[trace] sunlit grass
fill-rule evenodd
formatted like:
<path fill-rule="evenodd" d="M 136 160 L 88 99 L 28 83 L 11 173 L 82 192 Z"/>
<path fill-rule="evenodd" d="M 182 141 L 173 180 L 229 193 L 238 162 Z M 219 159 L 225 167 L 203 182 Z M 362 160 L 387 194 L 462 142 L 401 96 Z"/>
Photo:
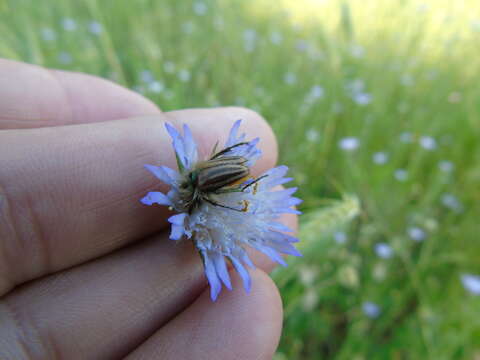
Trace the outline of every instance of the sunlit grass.
<path fill-rule="evenodd" d="M 465 273 L 480 274 L 480 253 L 478 215 L 480 211 L 480 89 L 477 75 L 479 71 L 480 3 L 476 1 L 331 1 L 152 1 L 148 0 L 86 1 L 10 1 L 0 2 L 0 55 L 47 66 L 86 72 L 109 78 L 146 95 L 166 111 L 183 107 L 238 105 L 256 109 L 270 122 L 278 136 L 282 162 L 290 166 L 303 200 L 304 258 L 293 261 L 289 268 L 276 270 L 274 277 L 281 289 L 285 305 L 285 328 L 277 359 L 401 359 L 470 359 L 480 352 L 480 298 L 463 288 L 460 276 Z M 347 222 L 344 215 L 322 218 L 335 206 L 345 205 L 344 194 L 354 194 L 356 217 Z"/>

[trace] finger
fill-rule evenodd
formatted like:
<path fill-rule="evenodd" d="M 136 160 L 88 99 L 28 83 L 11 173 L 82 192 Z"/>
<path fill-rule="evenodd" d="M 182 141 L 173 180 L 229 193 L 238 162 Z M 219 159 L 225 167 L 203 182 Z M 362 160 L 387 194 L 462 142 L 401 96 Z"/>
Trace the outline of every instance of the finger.
<path fill-rule="evenodd" d="M 0 337 L 5 345 L 0 347 L 0 355 L 13 354 L 10 358 L 23 358 L 22 349 L 29 354 L 36 354 L 35 358 L 92 359 L 120 358 L 138 346 L 153 333 L 198 297 L 207 284 L 200 259 L 189 240 L 179 243 L 168 240 L 166 234 L 118 251 L 113 254 L 77 267 L 58 273 L 24 286 L 7 295 L 0 304 Z M 257 289 L 262 287 L 262 277 L 256 285 L 258 276 L 253 272 L 253 292 L 248 296 L 258 297 Z M 235 293 L 244 299 L 242 285 L 237 282 Z M 218 300 L 220 308 L 225 297 L 230 300 L 230 295 L 225 290 Z M 210 302 L 210 306 L 218 308 L 217 304 Z"/>
<path fill-rule="evenodd" d="M 0 129 L 31 128 L 103 121 L 138 116 L 159 114 L 160 110 L 150 101 L 136 93 L 104 79 L 84 74 L 48 69 L 37 66 L 9 60 L 0 59 Z"/>
<path fill-rule="evenodd" d="M 282 317 L 282 307 L 280 297 L 276 288 L 271 279 L 261 271 L 255 271 L 251 273 L 255 284 L 250 294 L 243 293 L 238 277 L 234 278 L 236 286 L 232 292 L 224 294 L 216 304 L 212 304 L 207 290 L 193 304 L 164 327 L 159 330 L 135 351 L 127 357 L 128 360 L 159 359 L 165 360 L 172 359 L 203 359 L 208 360 L 235 359 L 252 360 L 271 359 L 277 347 L 281 331 Z"/>
<path fill-rule="evenodd" d="M 248 137 L 260 136 L 262 140 L 260 144 L 264 154 L 254 171 L 263 171 L 273 166 L 276 146 L 274 136 L 265 121 L 254 112 L 239 108 L 222 108 L 211 110 L 188 110 L 176 112 L 171 118 L 163 114 L 154 117 L 130 119 L 99 123 L 25 130 L 13 130 L 0 132 L 0 225 L 0 293 L 5 292 L 14 285 L 82 262 L 107 253 L 132 241 L 153 233 L 164 226 L 165 209 L 161 207 L 146 207 L 138 200 L 150 190 L 167 190 L 164 186 L 143 168 L 144 164 L 159 164 L 175 167 L 175 159 L 170 140 L 164 128 L 163 121 L 184 122 L 191 126 L 194 136 L 200 138 L 200 151 L 207 154 L 217 140 L 224 141 L 235 119 L 243 119 L 241 130 L 245 131 Z M 196 119 L 195 115 L 200 113 L 206 116 Z"/>

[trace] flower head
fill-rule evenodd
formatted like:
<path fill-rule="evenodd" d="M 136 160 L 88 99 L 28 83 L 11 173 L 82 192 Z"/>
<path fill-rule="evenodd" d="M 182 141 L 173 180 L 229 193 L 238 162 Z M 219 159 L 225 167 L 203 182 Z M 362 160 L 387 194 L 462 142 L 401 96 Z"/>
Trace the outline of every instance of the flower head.
<path fill-rule="evenodd" d="M 277 221 L 281 213 L 300 213 L 291 207 L 299 204 L 301 200 L 292 196 L 296 188 L 277 190 L 277 186 L 288 182 L 293 179 L 284 177 L 289 169 L 285 166 L 274 167 L 255 179 L 250 176 L 249 169 L 261 155 L 261 151 L 257 148 L 258 138 L 245 142 L 245 134 L 239 134 L 240 119 L 232 128 L 223 149 L 213 154 L 207 159 L 200 159 L 195 141 L 188 126 L 184 124 L 182 136 L 172 125 L 166 124 L 176 154 L 179 172 L 164 166 L 145 165 L 147 169 L 162 181 L 171 187 L 167 194 L 159 192 L 150 192 L 140 201 L 147 205 L 158 204 L 168 206 L 178 213 L 167 219 L 171 224 L 170 239 L 177 240 L 187 238 L 193 241 L 202 259 L 206 276 L 210 285 L 211 298 L 215 301 L 223 285 L 230 289 L 232 288 L 226 260 L 230 262 L 243 280 L 244 288 L 248 292 L 251 286 L 249 273 L 245 265 L 255 268 L 246 251 L 246 245 L 259 250 L 281 265 L 287 266 L 280 253 L 301 256 L 292 244 L 299 241 L 294 237 L 285 233 L 293 231 Z"/>

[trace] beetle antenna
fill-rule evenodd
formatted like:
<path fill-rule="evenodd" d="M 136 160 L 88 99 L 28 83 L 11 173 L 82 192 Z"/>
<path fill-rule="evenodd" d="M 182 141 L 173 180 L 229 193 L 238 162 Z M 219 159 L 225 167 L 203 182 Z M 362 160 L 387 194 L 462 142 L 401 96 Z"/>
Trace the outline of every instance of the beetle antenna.
<path fill-rule="evenodd" d="M 212 160 L 228 152 L 232 149 L 239 146 L 248 144 L 248 142 L 241 142 L 226 148 L 212 156 L 210 159 L 211 160 Z"/>

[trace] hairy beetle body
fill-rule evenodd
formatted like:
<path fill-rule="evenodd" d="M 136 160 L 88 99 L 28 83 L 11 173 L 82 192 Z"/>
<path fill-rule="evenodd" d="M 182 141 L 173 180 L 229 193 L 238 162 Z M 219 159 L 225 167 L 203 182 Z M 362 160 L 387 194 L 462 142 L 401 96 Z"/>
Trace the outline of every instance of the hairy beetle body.
<path fill-rule="evenodd" d="M 181 196 L 186 208 L 190 213 L 204 201 L 214 205 L 228 208 L 234 210 L 243 211 L 229 207 L 218 203 L 212 199 L 212 195 L 238 191 L 243 191 L 242 185 L 250 176 L 250 168 L 245 164 L 249 161 L 241 156 L 228 156 L 227 153 L 233 148 L 246 143 L 240 143 L 223 150 L 211 156 L 208 160 L 199 162 L 192 171 L 187 174 L 185 181 L 181 184 L 180 191 Z"/>

